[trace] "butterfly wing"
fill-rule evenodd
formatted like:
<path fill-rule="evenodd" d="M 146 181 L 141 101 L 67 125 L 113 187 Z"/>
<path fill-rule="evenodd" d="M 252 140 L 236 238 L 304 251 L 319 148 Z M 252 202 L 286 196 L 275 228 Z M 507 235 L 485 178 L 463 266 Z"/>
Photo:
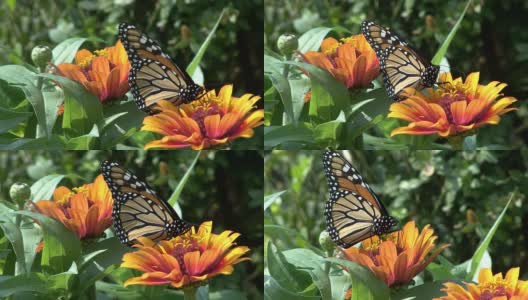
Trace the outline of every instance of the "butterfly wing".
<path fill-rule="evenodd" d="M 402 39 L 395 33 L 386 28 L 369 21 L 363 21 L 361 27 L 362 33 L 376 53 L 379 60 L 384 79 L 384 83 L 389 97 L 395 100 L 401 100 L 404 89 L 410 87 L 420 88 L 433 86 L 436 81 L 439 70 L 439 66 L 435 66 L 426 61 Z"/>
<path fill-rule="evenodd" d="M 323 166 L 325 170 L 329 188 L 331 193 L 334 193 L 338 191 L 350 191 L 356 193 L 369 202 L 379 211 L 384 215 L 388 215 L 387 211 L 376 195 L 367 183 L 363 179 L 360 173 L 344 158 L 338 152 L 327 150 L 323 156 Z"/>
<path fill-rule="evenodd" d="M 189 229 L 190 225 L 186 222 L 180 219 L 172 207 L 166 202 L 160 199 L 152 188 L 150 188 L 146 182 L 140 180 L 132 173 L 114 162 L 104 161 L 101 166 L 101 170 L 105 181 L 110 189 L 114 201 L 113 212 L 113 223 L 118 237 L 121 243 L 131 246 L 139 236 L 144 236 L 156 241 L 168 239 L 183 233 Z"/>
<path fill-rule="evenodd" d="M 387 232 L 396 224 L 396 220 L 390 216 L 384 206 L 370 187 L 355 168 L 337 152 L 326 150 L 323 156 L 323 165 L 326 175 L 330 192 L 330 199 L 327 203 L 325 209 L 325 214 L 328 232 L 333 240 L 342 247 L 347 248 L 369 237 Z"/>
<path fill-rule="evenodd" d="M 134 26 L 122 22 L 119 26 L 119 38 L 122 42 L 132 66 L 129 76 L 129 83 L 138 108 L 152 114 L 152 108 L 154 108 L 159 100 L 163 99 L 168 100 L 177 105 L 191 102 L 197 98 L 203 92 L 203 88 L 195 83 L 189 75 L 183 70 L 178 67 L 166 53 L 164 53 L 158 43 L 148 37 Z"/>
<path fill-rule="evenodd" d="M 352 246 L 359 242 L 372 236 L 376 235 L 374 229 L 375 221 L 381 217 L 381 212 L 368 201 L 355 192 L 340 190 L 330 194 L 330 200 L 326 203 L 325 212 L 326 221 L 327 225 L 327 229 L 333 241 L 342 247 L 347 248 Z"/>

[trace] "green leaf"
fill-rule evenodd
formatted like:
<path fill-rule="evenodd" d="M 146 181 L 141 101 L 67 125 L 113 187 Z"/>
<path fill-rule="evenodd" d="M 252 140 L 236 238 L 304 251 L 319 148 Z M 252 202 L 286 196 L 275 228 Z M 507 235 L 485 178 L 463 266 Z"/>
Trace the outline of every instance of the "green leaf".
<path fill-rule="evenodd" d="M 48 175 L 35 182 L 31 187 L 31 200 L 35 201 L 44 200 L 51 200 L 53 193 L 59 182 L 66 176 L 62 175 Z"/>
<path fill-rule="evenodd" d="M 284 254 L 279 251 L 274 247 L 272 242 L 268 242 L 266 254 L 267 252 L 266 260 L 270 276 L 274 279 L 279 286 L 293 294 L 303 295 L 303 292 L 311 283 L 310 277 L 305 270 L 299 270 L 292 264 L 288 262 Z"/>
<path fill-rule="evenodd" d="M 420 285 L 407 289 L 402 289 L 397 292 L 391 296 L 391 300 L 421 299 L 432 299 L 447 295 L 440 290 L 444 288 L 443 283 L 448 282 L 453 282 L 462 285 L 464 283 L 460 280 L 452 280 L 446 281 L 426 282 Z"/>
<path fill-rule="evenodd" d="M 320 296 L 316 296 L 306 295 L 301 294 L 292 292 L 280 286 L 280 285 L 273 277 L 264 275 L 264 299 L 269 300 L 281 299 L 296 300 L 320 300 L 321 298 Z"/>
<path fill-rule="evenodd" d="M 296 126 L 292 124 L 289 124 L 284 126 L 269 126 L 264 128 L 264 149 L 270 149 L 276 147 L 282 144 L 294 142 L 297 143 L 310 145 L 313 144 L 313 134 L 312 130 L 308 128 L 303 125 Z"/>
<path fill-rule="evenodd" d="M 295 118 L 291 93 L 291 89 L 290 84 L 287 78 L 286 78 L 280 73 L 272 72 L 274 73 L 268 74 L 268 77 L 279 94 L 284 108 L 284 110 L 287 116 L 287 121 L 282 123 L 296 123 L 297 121 Z"/>
<path fill-rule="evenodd" d="M 327 35 L 333 28 L 321 27 L 317 27 L 309 30 L 299 37 L 298 42 L 298 51 L 304 54 L 309 51 L 318 51 L 322 42 Z"/>
<path fill-rule="evenodd" d="M 512 194 L 506 205 L 497 219 L 482 241 L 477 249 L 473 255 L 471 261 L 471 266 L 466 279 L 471 280 L 475 275 L 478 270 L 478 268 L 484 255 L 487 250 L 490 243 L 504 216 L 510 204 L 510 203 L 514 196 L 514 194 Z"/>
<path fill-rule="evenodd" d="M 284 190 L 264 197 L 264 211 L 266 211 L 268 207 L 276 201 L 276 200 L 280 199 L 280 196 L 286 192 L 288 191 Z"/>
<path fill-rule="evenodd" d="M 70 139 L 67 143 L 65 147 L 68 150 L 91 150 L 94 143 L 99 136 L 99 132 L 97 126 L 98 125 L 94 125 L 91 131 L 87 134 L 77 137 Z"/>
<path fill-rule="evenodd" d="M 138 109 L 134 101 L 129 101 L 106 106 L 104 111 L 106 119 L 105 118 L 100 140 L 101 149 L 111 149 L 134 134 L 141 125 L 146 115 L 144 112 Z"/>
<path fill-rule="evenodd" d="M 15 127 L 21 123 L 22 122 L 28 119 L 32 114 L 31 112 L 20 112 L 8 109 L 2 108 L 0 106 L 0 133 L 6 132 L 7 131 Z"/>
<path fill-rule="evenodd" d="M 0 216 L 0 227 L 1 227 L 5 237 L 9 240 L 16 256 L 16 265 L 15 270 L 17 275 L 20 273 L 28 273 L 30 270 L 26 263 L 24 248 L 24 242 L 22 233 L 18 226 L 13 222 L 11 214 L 6 213 L 14 211 L 1 204 L 2 212 L 3 212 Z"/>
<path fill-rule="evenodd" d="M 33 108 L 38 124 L 36 138 L 44 137 L 49 137 L 51 136 L 55 118 L 48 120 L 47 115 L 46 106 L 42 92 L 36 85 L 35 74 L 23 66 L 13 65 L 6 65 L 4 66 L 0 66 L 0 80 L 6 81 L 9 85 L 17 87 L 21 89 Z"/>
<path fill-rule="evenodd" d="M 336 120 L 327 122 L 317 125 L 314 129 L 314 137 L 316 141 L 320 144 L 335 144 L 335 142 L 341 134 L 342 125 L 346 123 L 344 112 L 341 113 Z"/>
<path fill-rule="evenodd" d="M 318 288 L 322 299 L 327 299 L 331 298 L 331 284 L 330 279 L 327 273 L 324 269 L 324 257 L 320 256 L 309 249 L 304 249 L 299 248 L 295 249 L 284 251 L 284 256 L 287 260 L 290 263 L 297 267 L 297 269 L 302 270 L 309 273 L 313 281 Z"/>
<path fill-rule="evenodd" d="M 188 74 L 192 77 L 202 58 L 212 39 L 216 30 L 218 27 L 220 23 L 223 18 L 225 12 L 225 8 L 221 13 L 214 26 L 204 42 L 202 44 L 200 48 L 191 62 L 187 67 L 186 70 Z"/>
<path fill-rule="evenodd" d="M 63 150 L 64 146 L 64 143 L 59 136 L 52 135 L 50 139 L 44 137 L 36 139 L 18 139 L 11 143 L 5 144 L 0 144 L 0 150 L 16 150 L 20 149 L 29 150 L 40 150 L 44 149 L 51 150 Z"/>
<path fill-rule="evenodd" d="M 446 52 L 460 25 L 464 17 L 467 10 L 472 2 L 472 0 L 468 0 L 466 5 L 459 18 L 453 27 L 442 45 L 434 56 L 431 62 L 435 65 L 439 65 Z"/>
<path fill-rule="evenodd" d="M 79 48 L 86 40 L 86 38 L 70 38 L 65 40 L 60 43 L 52 50 L 53 56 L 52 60 L 53 64 L 58 65 L 64 63 L 71 63 L 75 57 L 76 53 Z"/>
<path fill-rule="evenodd" d="M 31 273 L 27 274 L 22 274 L 14 277 L 8 276 L 0 276 L 0 297 L 8 297 L 12 295 L 17 293 L 28 292 L 34 292 L 41 293 L 47 289 L 47 283 L 46 276 L 41 273 Z"/>
<path fill-rule="evenodd" d="M 102 105 L 98 98 L 86 90 L 83 86 L 76 82 L 65 77 L 51 74 L 39 74 L 38 76 L 53 80 L 59 83 L 64 90 L 67 96 L 69 96 L 75 100 L 77 105 L 72 104 L 71 109 L 82 110 L 87 116 L 89 126 L 87 130 L 90 130 L 95 123 L 100 127 L 104 125 L 102 109 Z M 67 107 L 65 107 L 65 115 L 66 111 Z"/>
<path fill-rule="evenodd" d="M 61 223 L 44 215 L 32 212 L 24 211 L 18 211 L 13 213 L 24 215 L 32 218 L 38 220 L 43 232 L 44 247 L 42 253 L 41 267 L 47 272 L 54 274 L 60 273 L 68 270 L 72 263 L 80 257 L 81 251 L 80 241 L 76 235 L 70 231 Z"/>
<path fill-rule="evenodd" d="M 359 282 L 367 288 L 370 294 L 376 299 L 389 299 L 390 291 L 386 284 L 377 278 L 371 271 L 364 267 L 360 265 L 350 261 L 342 259 L 332 258 L 326 258 L 325 260 L 338 265 L 343 266 L 346 268 L 355 282 Z M 363 296 L 371 297 L 365 294 L 364 293 Z"/>
<path fill-rule="evenodd" d="M 294 65 L 307 71 L 312 82 L 312 88 L 313 86 L 313 81 L 315 81 L 319 84 L 324 87 L 327 92 L 331 95 L 332 101 L 336 107 L 333 118 L 336 118 L 340 111 L 345 111 L 349 104 L 349 94 L 347 89 L 345 85 L 333 77 L 330 73 L 325 70 L 313 65 L 307 63 L 291 61 L 283 63 L 288 64 Z"/>
<path fill-rule="evenodd" d="M 189 167 L 183 176 L 178 183 L 177 187 L 176 188 L 168 200 L 168 202 L 171 206 L 176 204 L 185 185 L 193 170 L 195 165 L 199 158 L 201 154 L 201 150 L 196 152 L 196 155 L 194 159 Z"/>

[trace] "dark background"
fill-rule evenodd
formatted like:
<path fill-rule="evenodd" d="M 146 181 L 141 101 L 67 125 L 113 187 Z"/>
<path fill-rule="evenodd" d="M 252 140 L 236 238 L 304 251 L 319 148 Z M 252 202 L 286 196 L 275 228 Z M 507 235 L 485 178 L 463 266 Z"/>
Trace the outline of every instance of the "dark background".
<path fill-rule="evenodd" d="M 252 260 L 235 265 L 235 272 L 229 276 L 219 276 L 210 281 L 210 291 L 225 289 L 234 289 L 244 292 L 249 299 L 261 299 L 263 291 L 263 229 L 262 210 L 263 188 L 263 162 L 262 153 L 258 151 L 203 151 L 181 194 L 178 202 L 182 210 L 184 219 L 192 223 L 198 224 L 208 220 L 213 220 L 213 232 L 218 233 L 224 230 L 231 230 L 242 234 L 235 243 L 247 246 L 252 250 L 247 254 Z M 71 188 L 92 182 L 99 173 L 100 162 L 105 159 L 117 161 L 130 170 L 140 178 L 145 179 L 154 190 L 164 199 L 168 199 L 198 152 L 192 151 L 115 151 L 111 152 L 99 151 L 59 151 L 55 152 L 39 151 L 0 152 L 0 201 L 9 201 L 9 188 L 15 182 L 24 182 L 30 185 L 44 176 L 50 174 L 66 174 L 60 184 Z"/>

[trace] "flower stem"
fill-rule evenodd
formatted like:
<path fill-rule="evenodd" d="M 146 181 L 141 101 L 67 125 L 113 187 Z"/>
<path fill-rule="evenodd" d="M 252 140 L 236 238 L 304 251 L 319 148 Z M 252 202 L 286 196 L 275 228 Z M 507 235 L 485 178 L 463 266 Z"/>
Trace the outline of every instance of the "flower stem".
<path fill-rule="evenodd" d="M 184 295 L 184 300 L 196 300 L 197 287 L 188 287 L 183 289 Z"/>

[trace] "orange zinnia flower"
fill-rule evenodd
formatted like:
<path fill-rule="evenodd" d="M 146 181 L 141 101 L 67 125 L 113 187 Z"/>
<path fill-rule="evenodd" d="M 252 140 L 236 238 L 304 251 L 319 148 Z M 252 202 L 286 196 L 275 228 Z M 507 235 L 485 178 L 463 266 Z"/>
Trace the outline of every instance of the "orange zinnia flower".
<path fill-rule="evenodd" d="M 47 200 L 41 200 L 33 204 L 36 210 L 40 213 L 46 215 L 63 223 L 66 228 L 76 234 L 80 239 L 94 237 L 99 237 L 112 223 L 112 206 L 113 202 L 111 194 L 102 176 L 103 175 L 99 175 L 94 182 L 71 190 L 65 186 L 61 186 L 55 189 L 53 196 L 53 201 Z"/>
<path fill-rule="evenodd" d="M 129 90 L 128 81 L 128 77 L 130 66 L 125 49 L 119 40 L 118 40 L 115 46 L 95 51 L 93 55 L 89 50 L 83 49 L 77 52 L 75 58 L 75 64 L 65 63 L 56 66 L 62 75 L 80 83 L 91 93 L 97 96 L 101 102 L 111 99 L 122 97 Z"/>
<path fill-rule="evenodd" d="M 361 33 L 341 40 L 341 43 L 333 38 L 326 38 L 321 44 L 321 52 L 310 51 L 302 55 L 305 61 L 324 69 L 330 73 L 338 80 L 344 83 L 348 88 L 365 87 L 369 86 L 371 81 L 378 77 L 380 70 L 378 60 L 374 51 Z"/>
<path fill-rule="evenodd" d="M 516 109 L 507 107 L 518 100 L 512 97 L 504 97 L 498 100 L 501 90 L 505 88 L 506 84 L 493 81 L 486 85 L 478 85 L 479 73 L 475 72 L 470 74 L 463 83 L 461 78 L 453 79 L 450 73 L 442 73 L 438 81 L 441 82 L 441 88 L 436 89 L 428 88 L 426 95 L 412 88 L 406 89 L 407 99 L 391 105 L 389 117 L 401 119 L 410 122 L 407 126 L 394 129 L 391 133 L 391 137 L 398 134 L 422 135 L 435 134 L 446 137 L 467 133 L 486 124 L 498 124 L 501 115 Z"/>
<path fill-rule="evenodd" d="M 227 85 L 222 87 L 217 95 L 214 89 L 190 103 L 177 106 L 168 101 L 163 100 L 158 102 L 158 113 L 152 116 L 145 117 L 141 130 L 155 132 L 161 134 L 163 138 L 147 143 L 143 149 L 160 148 L 183 148 L 190 147 L 196 150 L 204 149 L 230 142 L 238 138 L 251 138 L 254 133 L 253 128 L 263 124 L 264 111 L 260 109 L 254 109 L 254 105 L 261 98 L 247 93 L 240 98 L 232 97 L 232 85 Z"/>
<path fill-rule="evenodd" d="M 385 236 L 383 240 L 375 236 L 362 242 L 361 248 L 352 247 L 343 250 L 343 254 L 344 258 L 369 268 L 375 275 L 386 283 L 389 287 L 399 285 L 403 285 L 408 283 L 419 273 L 424 270 L 429 263 L 435 259 L 438 254 L 445 249 L 449 245 L 443 245 L 438 248 L 430 255 L 428 255 L 435 247 L 435 242 L 438 237 L 434 235 L 434 230 L 427 225 L 420 233 L 413 220 L 405 225 L 401 231 L 393 232 Z"/>
<path fill-rule="evenodd" d="M 212 221 L 208 221 L 201 224 L 197 232 L 194 227 L 185 233 L 170 240 L 164 240 L 156 244 L 150 239 L 143 237 L 138 238 L 139 243 L 133 246 L 140 250 L 124 255 L 121 267 L 131 268 L 144 272 L 141 276 L 128 279 L 124 284 L 126 286 L 135 284 L 150 285 L 157 285 L 170 284 L 176 288 L 192 285 L 192 286 L 201 285 L 206 280 L 220 274 L 230 275 L 234 270 L 233 265 L 250 258 L 241 257 L 251 249 L 245 246 L 235 246 L 234 240 L 241 234 L 230 231 L 225 231 L 220 234 L 212 234 Z"/>
<path fill-rule="evenodd" d="M 444 283 L 445 288 L 441 290 L 447 293 L 448 295 L 433 299 L 435 300 L 478 300 L 482 299 L 499 300 L 517 300 L 528 299 L 528 281 L 518 280 L 520 269 L 518 268 L 513 268 L 508 271 L 505 278 L 503 279 L 502 273 L 500 273 L 493 275 L 491 269 L 485 268 L 480 270 L 479 275 L 478 284 L 470 283 L 465 283 L 466 288 L 451 282 Z"/>

